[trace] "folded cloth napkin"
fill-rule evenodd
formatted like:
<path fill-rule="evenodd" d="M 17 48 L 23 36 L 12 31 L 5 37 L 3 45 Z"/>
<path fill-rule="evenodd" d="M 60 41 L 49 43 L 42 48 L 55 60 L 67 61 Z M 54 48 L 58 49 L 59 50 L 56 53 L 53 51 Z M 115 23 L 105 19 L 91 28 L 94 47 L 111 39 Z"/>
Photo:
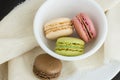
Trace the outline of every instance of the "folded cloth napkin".
<path fill-rule="evenodd" d="M 44 0 L 36 0 L 32 2 L 32 0 L 26 0 L 26 2 L 21 4 L 21 5 L 17 7 L 6 16 L 0 23 L 0 45 L 1 43 L 0 48 L 0 64 L 5 62 L 9 60 L 26 52 L 32 49 L 37 46 L 38 46 L 38 45 L 34 37 L 33 30 L 33 24 L 34 16 L 37 10 Z M 36 2 L 36 6 L 35 4 Z"/>
<path fill-rule="evenodd" d="M 101 54 L 101 53 L 103 49 L 101 49 L 97 52 L 98 53 L 92 56 L 87 59 L 80 61 L 68 62 L 62 61 L 63 65 L 63 67 L 60 77 L 56 80 L 97 80 L 95 79 L 100 80 L 108 80 L 112 79 L 115 75 L 112 75 L 118 72 L 119 70 L 117 69 L 120 69 L 120 65 L 116 65 L 119 63 L 115 62 L 112 62 L 112 65 L 111 63 L 106 65 L 103 65 L 103 54 Z M 9 77 L 8 75 L 8 80 L 22 80 L 20 79 L 25 80 L 39 80 L 34 74 L 32 70 L 33 70 L 33 64 L 36 56 L 37 56 L 42 53 L 43 53 L 45 52 L 38 47 L 30 51 L 19 57 L 14 58 L 13 60 L 9 61 L 8 67 L 8 71 Z M 99 67 L 100 66 L 102 67 Z M 102 74 L 104 75 L 101 75 Z"/>
<path fill-rule="evenodd" d="M 3 63 L 5 64 L 1 64 L 0 67 L 0 80 L 8 80 L 8 63 Z"/>
<path fill-rule="evenodd" d="M 104 48 L 105 46 L 105 54 L 106 52 L 105 57 L 105 61 L 109 61 L 115 59 L 113 60 L 120 61 L 120 45 L 119 44 L 120 38 L 119 33 L 120 35 L 120 3 L 115 6 L 115 7 L 108 11 L 106 15 L 107 15 L 108 23 L 109 27 L 108 28 L 108 34 L 105 44 Z"/>
<path fill-rule="evenodd" d="M 8 62 L 8 80 L 39 80 L 33 75 L 32 71 L 32 67 L 34 59 L 34 58 L 42 52 L 45 52 L 39 47 L 37 47 L 38 45 L 34 37 L 33 32 L 33 24 L 34 16 L 37 10 L 44 1 L 45 0 L 26 0 L 25 2 L 18 6 L 5 17 L 0 23 L 0 51 L 1 55 L 0 62 L 1 64 L 11 59 L 13 59 L 12 60 Z M 119 33 L 118 25 L 119 26 L 120 26 L 118 18 L 120 13 L 119 8 L 120 8 L 119 3 L 120 0 L 110 0 L 109 2 L 106 0 L 96 0 L 103 8 L 103 10 L 107 11 L 107 15 L 109 31 L 107 39 L 105 43 L 97 53 L 81 61 L 67 62 L 63 61 L 63 68 L 61 76 L 60 75 L 59 80 L 79 80 L 77 79 L 81 78 L 81 80 L 88 80 L 89 77 L 89 80 L 91 75 L 91 71 L 92 71 L 94 75 L 98 72 L 102 72 L 104 69 L 107 72 L 109 72 L 109 67 L 111 67 L 115 66 L 117 68 L 113 69 L 113 72 L 117 73 L 120 65 L 116 65 L 120 62 L 119 55 L 119 45 L 117 45 L 119 40 L 119 37 L 114 35 L 118 35 Z M 102 80 L 108 80 L 109 77 L 108 76 L 106 72 Z M 107 64 L 103 63 L 105 62 L 109 62 Z M 117 28 L 115 28 L 113 30 L 113 26 Z M 101 77 L 101 75 L 96 76 L 99 77 Z M 95 78 L 91 80 L 96 80 Z M 114 45 L 114 48 L 111 47 Z M 114 37 L 115 39 L 111 38 Z M 114 21 L 113 19 L 114 16 Z M 99 66 L 99 70 L 98 68 Z"/>

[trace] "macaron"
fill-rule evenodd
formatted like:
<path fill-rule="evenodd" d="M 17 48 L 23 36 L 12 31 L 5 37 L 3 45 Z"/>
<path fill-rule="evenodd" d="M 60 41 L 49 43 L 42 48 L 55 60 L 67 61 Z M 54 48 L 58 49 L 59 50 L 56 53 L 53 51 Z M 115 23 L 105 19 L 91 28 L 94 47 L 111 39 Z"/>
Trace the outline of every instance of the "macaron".
<path fill-rule="evenodd" d="M 44 25 L 44 32 L 47 39 L 49 39 L 53 40 L 63 36 L 68 36 L 72 34 L 73 33 L 73 29 L 71 19 L 67 18 L 58 18 L 53 20 L 52 20 L 48 22 Z"/>
<path fill-rule="evenodd" d="M 42 54 L 38 56 L 35 58 L 33 69 L 34 74 L 38 77 L 38 78 L 47 80 L 56 79 L 58 76 L 59 78 L 59 76 L 61 72 L 62 66 L 62 62 L 59 60 L 55 58 L 50 56 L 51 55 L 46 54 Z"/>
<path fill-rule="evenodd" d="M 82 40 L 78 38 L 70 37 L 60 37 L 62 38 L 58 38 L 56 43 L 55 52 L 58 54 L 65 56 L 76 56 L 80 55 L 84 53 L 84 48 L 85 42 Z"/>
<path fill-rule="evenodd" d="M 89 16 L 84 13 L 81 13 L 79 14 L 72 19 L 72 22 L 74 26 L 76 31 L 80 37 L 80 38 L 86 42 L 88 42 L 92 40 L 96 37 L 96 31 L 92 21 Z"/>

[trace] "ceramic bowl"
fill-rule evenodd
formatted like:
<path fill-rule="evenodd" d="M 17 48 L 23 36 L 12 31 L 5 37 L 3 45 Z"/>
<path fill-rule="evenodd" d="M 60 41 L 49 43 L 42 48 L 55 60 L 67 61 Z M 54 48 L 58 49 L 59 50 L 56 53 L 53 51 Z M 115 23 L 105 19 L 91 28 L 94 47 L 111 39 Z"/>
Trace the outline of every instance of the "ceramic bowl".
<path fill-rule="evenodd" d="M 103 10 L 102 9 L 97 3 L 91 0 L 47 0 L 39 9 L 36 14 L 34 21 L 34 33 L 37 41 L 41 48 L 50 55 L 61 60 L 64 60 L 71 61 L 84 59 L 92 55 L 101 47 L 105 40 L 107 33 L 107 22 L 106 17 Z M 49 21 L 53 19 L 59 18 L 62 17 L 67 17 L 72 19 L 74 16 L 81 12 L 85 13 L 90 17 L 94 24 L 97 32 L 97 37 L 91 42 L 85 45 L 85 53 L 81 55 L 77 56 L 70 57 L 64 56 L 57 54 L 54 52 L 55 46 L 55 41 L 50 40 L 46 39 L 43 29 L 44 24 Z M 77 37 L 75 33 L 73 34 L 76 38 Z"/>

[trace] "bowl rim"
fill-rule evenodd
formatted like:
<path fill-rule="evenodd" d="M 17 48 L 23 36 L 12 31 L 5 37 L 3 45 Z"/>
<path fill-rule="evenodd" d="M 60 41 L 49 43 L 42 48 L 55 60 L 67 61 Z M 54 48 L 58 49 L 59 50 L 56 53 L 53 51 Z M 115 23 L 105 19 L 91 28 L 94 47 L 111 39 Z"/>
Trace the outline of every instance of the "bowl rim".
<path fill-rule="evenodd" d="M 108 28 L 107 19 L 105 15 L 103 10 L 97 2 L 89 0 L 85 0 L 88 1 L 94 4 L 100 11 L 104 19 L 104 23 L 105 29 L 104 35 L 93 49 L 86 53 L 82 55 L 69 57 L 70 56 L 64 56 L 57 54 L 53 51 L 51 50 L 47 47 L 45 45 L 40 38 L 39 34 L 38 36 L 39 33 L 38 28 L 36 26 L 37 21 L 37 17 L 40 11 L 50 0 L 46 0 L 41 6 L 38 10 L 36 14 L 35 15 L 34 21 L 33 24 L 33 28 L 35 37 L 39 45 L 45 52 L 54 57 L 61 60 L 70 61 L 81 60 L 86 58 L 96 53 L 96 52 L 103 44 L 107 36 Z M 54 1 L 56 0 L 52 0 Z"/>

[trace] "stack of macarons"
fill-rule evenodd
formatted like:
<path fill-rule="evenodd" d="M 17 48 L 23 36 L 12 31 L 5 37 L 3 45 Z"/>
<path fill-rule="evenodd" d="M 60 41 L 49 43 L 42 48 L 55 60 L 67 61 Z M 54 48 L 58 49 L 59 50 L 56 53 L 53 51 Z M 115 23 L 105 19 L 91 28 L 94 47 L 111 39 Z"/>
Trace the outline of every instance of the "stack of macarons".
<path fill-rule="evenodd" d="M 43 29 L 46 37 L 47 39 L 54 40 L 56 41 L 55 52 L 58 54 L 65 56 L 76 56 L 80 55 L 84 53 L 85 45 L 87 43 L 92 41 L 96 36 L 96 31 L 92 21 L 89 16 L 84 13 L 81 13 L 77 15 L 72 19 L 68 18 L 61 18 L 55 19 L 50 21 L 45 24 Z M 74 31 L 75 28 L 75 32 L 79 35 L 79 38 L 78 38 L 74 36 L 72 36 L 72 35 Z"/>

